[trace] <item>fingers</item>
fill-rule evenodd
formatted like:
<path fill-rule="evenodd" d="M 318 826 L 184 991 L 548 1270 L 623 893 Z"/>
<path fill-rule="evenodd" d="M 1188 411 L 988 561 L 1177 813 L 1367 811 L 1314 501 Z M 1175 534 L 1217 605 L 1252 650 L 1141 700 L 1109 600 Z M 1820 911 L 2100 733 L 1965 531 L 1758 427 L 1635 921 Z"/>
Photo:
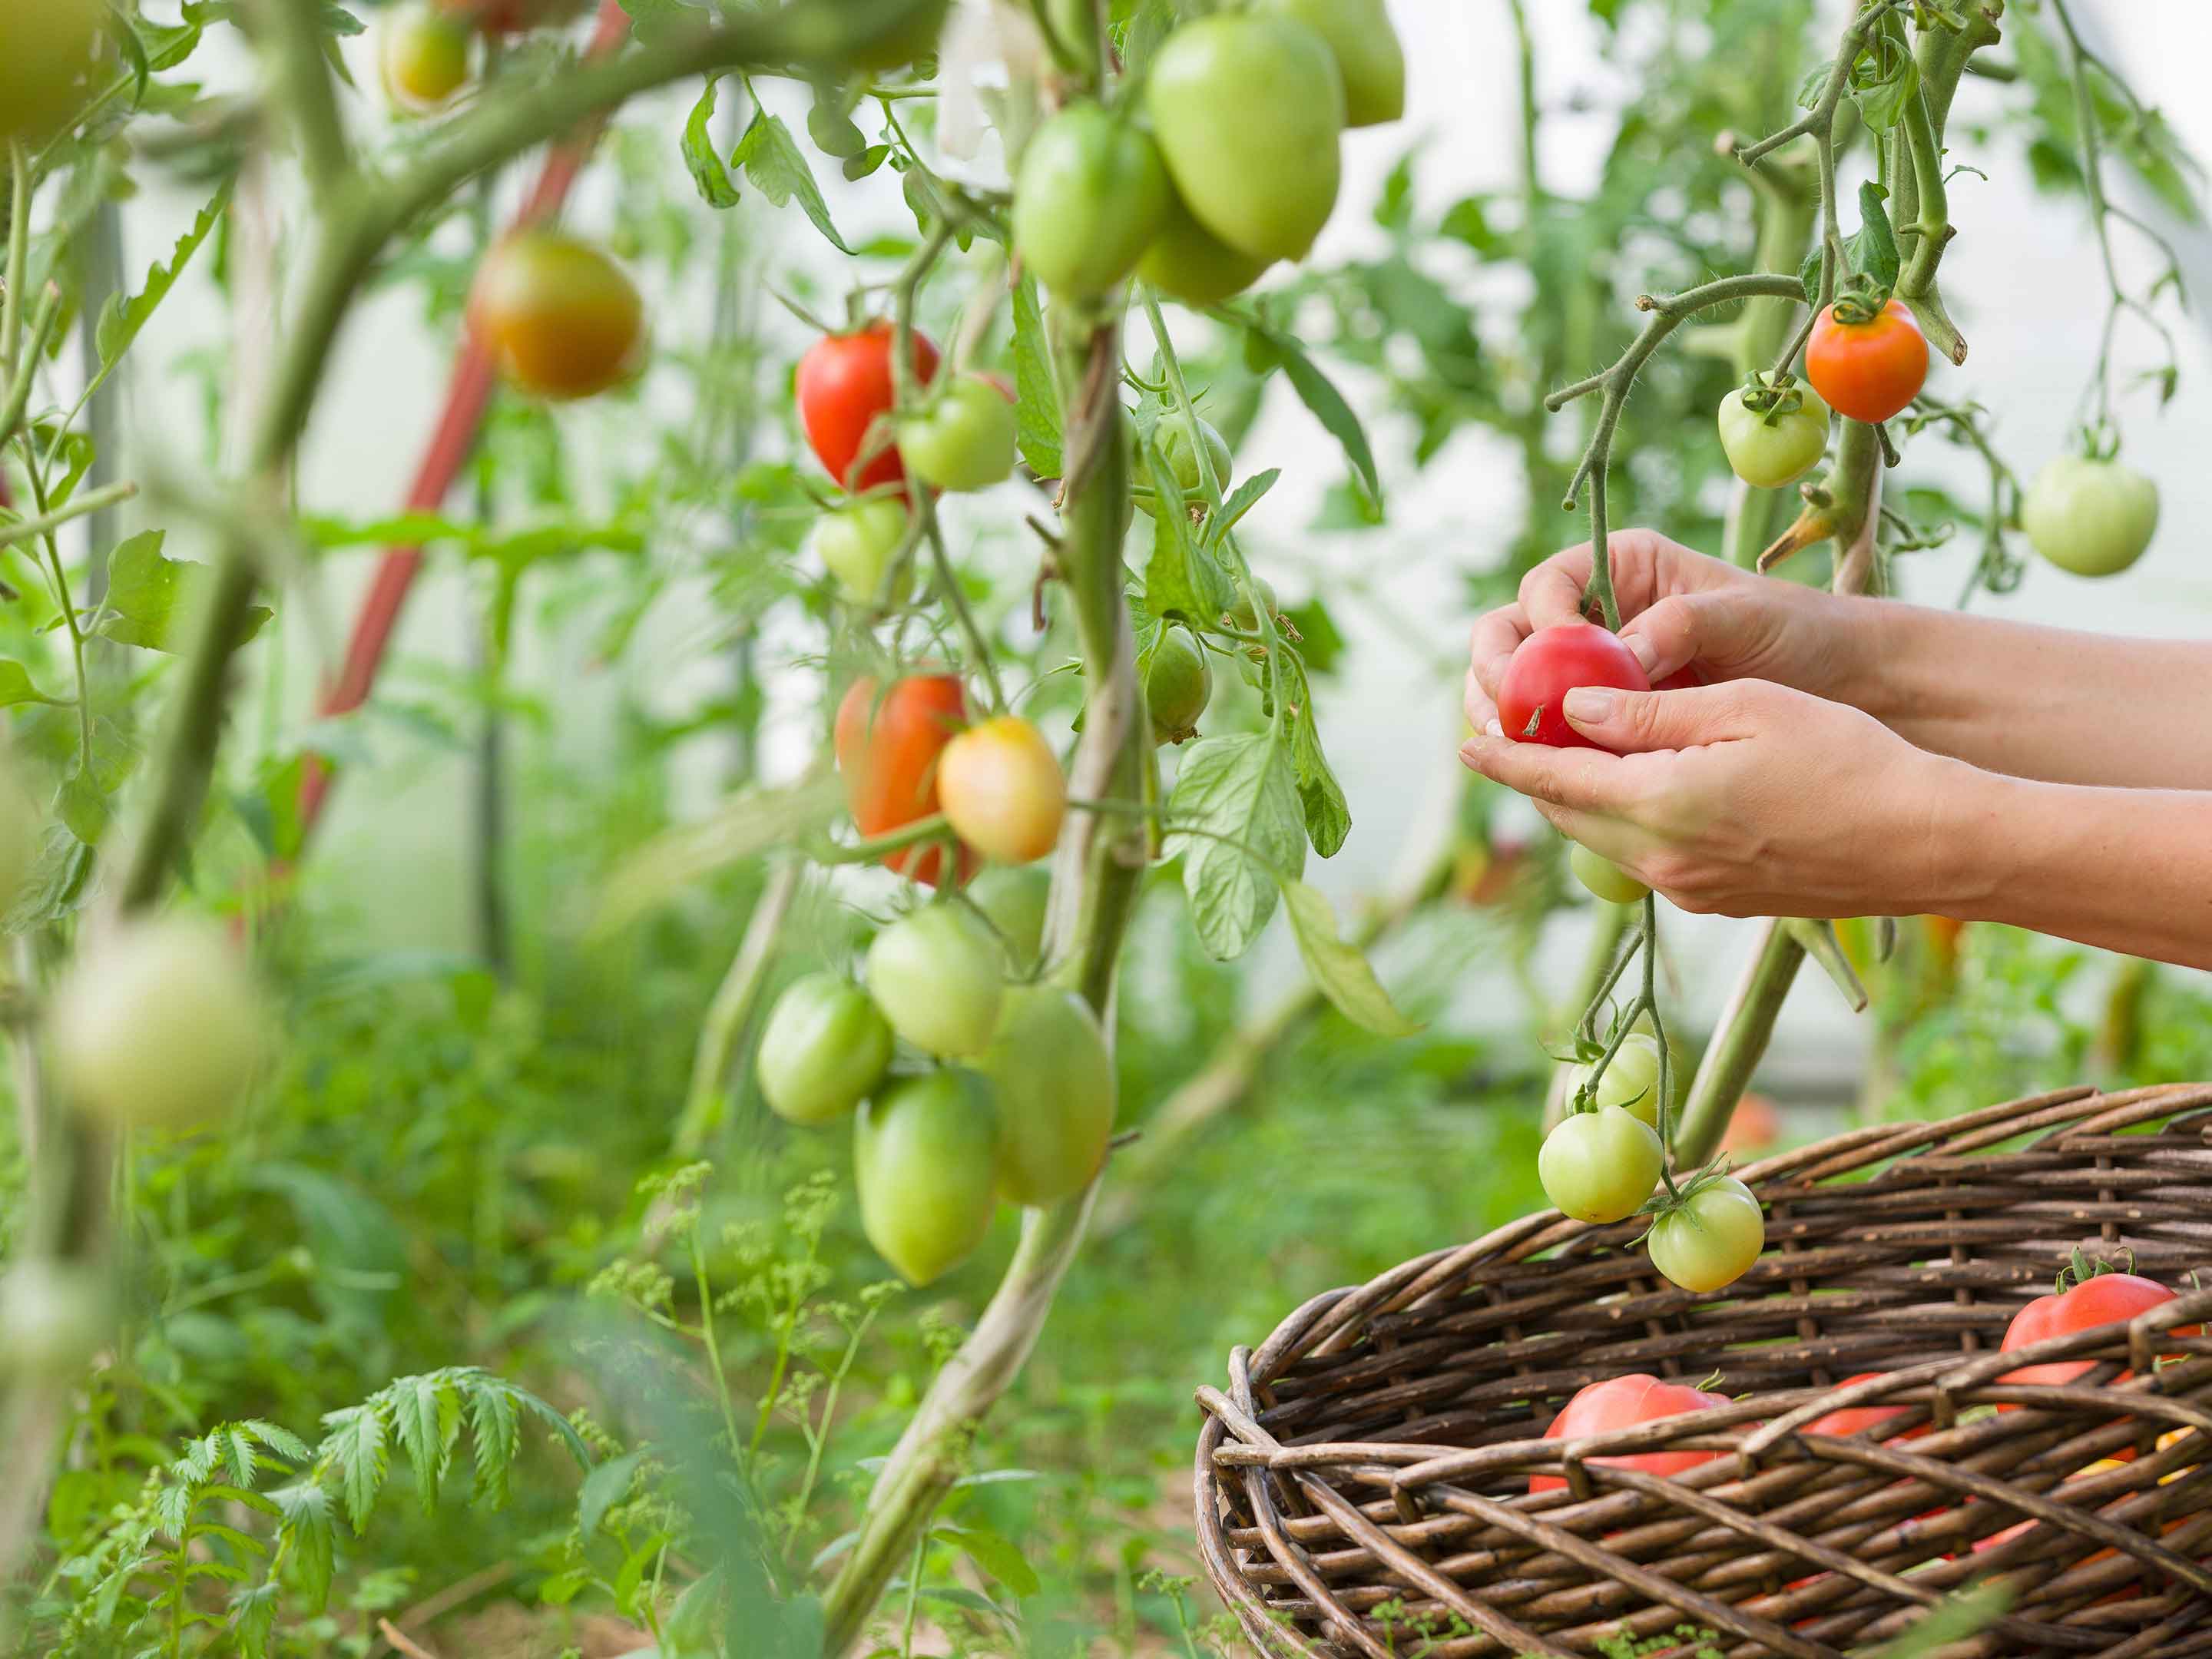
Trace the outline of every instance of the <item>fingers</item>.
<path fill-rule="evenodd" d="M 1463 703 L 1471 728 L 1480 735 L 1497 717 L 1495 697 L 1508 660 L 1531 629 L 1522 606 L 1515 603 L 1493 611 L 1477 620 L 1470 640 L 1469 666 Z"/>
<path fill-rule="evenodd" d="M 1561 704 L 1562 714 L 1577 730 L 1617 755 L 1686 749 L 1754 737 L 1761 727 L 1786 716 L 1786 703 L 1802 696 L 1760 681 L 1737 681 L 1717 685 L 1640 693 L 1589 686 L 1569 690 Z"/>
<path fill-rule="evenodd" d="M 1583 597 L 1592 573 L 1592 562 L 1588 544 L 1558 553 L 1532 568 L 1523 578 L 1519 591 L 1520 605 L 1532 629 L 1587 619 L 1583 609 Z"/>
<path fill-rule="evenodd" d="M 1534 800 L 1540 807 L 1563 807 L 1576 812 L 1618 812 L 1626 802 L 1628 781 L 1622 757 L 1588 749 L 1561 749 L 1499 737 L 1479 736 L 1462 745 L 1462 758 L 1472 769 Z"/>
<path fill-rule="evenodd" d="M 1734 659 L 1732 620 L 1735 613 L 1724 592 L 1669 595 L 1625 623 L 1620 635 L 1654 682 L 1699 659 L 1726 661 Z"/>

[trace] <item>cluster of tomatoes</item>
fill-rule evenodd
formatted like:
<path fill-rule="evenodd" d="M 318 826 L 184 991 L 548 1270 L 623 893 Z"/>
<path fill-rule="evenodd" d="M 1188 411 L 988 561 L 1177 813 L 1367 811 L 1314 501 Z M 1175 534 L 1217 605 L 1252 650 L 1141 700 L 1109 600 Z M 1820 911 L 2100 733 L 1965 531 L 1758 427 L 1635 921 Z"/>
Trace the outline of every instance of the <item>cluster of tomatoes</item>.
<path fill-rule="evenodd" d="M 1757 374 L 1723 398 L 1717 415 L 1721 443 L 1735 476 L 1756 488 L 1776 488 L 1794 482 L 1815 465 L 1826 452 L 1832 410 L 1854 420 L 1877 424 L 1906 410 L 1923 389 L 1930 362 L 1926 339 L 1909 309 L 1893 296 L 1879 305 L 1848 295 L 1826 309 L 1815 321 L 1804 351 L 1805 385 L 1792 376 Z M 2056 458 L 2043 468 L 2020 502 L 2019 522 L 2036 551 L 2055 567 L 2083 576 L 2107 576 L 2125 570 L 2145 551 L 2156 530 L 2160 503 L 2154 483 L 2093 445 L 2088 454 Z"/>
<path fill-rule="evenodd" d="M 2124 1322 L 2175 1297 L 2176 1292 L 2154 1279 L 2086 1261 L 2076 1252 L 2075 1264 L 2060 1275 L 2057 1291 L 2026 1304 L 2008 1323 L 2000 1352 L 2014 1352 L 2056 1337 Z M 1542 1439 L 1569 1441 L 1736 1403 L 1726 1395 L 1638 1372 L 1595 1382 L 1579 1389 L 1550 1423 Z M 1800 1434 L 1846 1437 L 1875 1431 L 1881 1439 L 1911 1439 L 1932 1431 L 1926 1419 L 1882 1433 L 1883 1427 L 1915 1414 L 1908 1405 L 1883 1403 L 1840 1407 L 1808 1422 Z M 1589 1463 L 1623 1468 L 1669 1478 L 1727 1455 L 1720 1450 L 1672 1449 L 1591 1457 Z M 2002 1384 L 2064 1385 L 2092 1371 L 2096 1362 L 2084 1359 L 2028 1364 L 1997 1378 Z M 1983 1551 L 2020 1535 L 2036 1524 L 2030 1520 L 1980 1538 L 1972 1547 Z M 2077 1478 L 2119 1466 L 2135 1456 L 2132 1449 L 2124 1449 L 2079 1472 Z M 1532 1494 L 1563 1489 L 1567 1483 L 1558 1474 L 1534 1474 L 1528 1483 Z M 1874 1381 L 1885 1373 L 1868 1370 L 1843 1379 L 1843 1386 Z M 2166 1448 L 2184 1429 L 2160 1437 L 2159 1446 Z M 2195 1334 L 2194 1327 L 2176 1334 Z"/>
<path fill-rule="evenodd" d="M 1275 261 L 1303 258 L 1329 217 L 1338 194 L 1341 131 L 1400 118 L 1406 100 L 1404 54 L 1381 0 L 1255 0 L 1255 4 L 1184 23 L 1159 48 L 1143 82 L 1142 113 L 1085 98 L 1055 113 L 1030 140 L 1017 169 L 1012 224 L 1014 250 L 1054 295 L 1079 301 L 1107 296 L 1132 274 L 1194 307 L 1209 307 L 1245 289 Z"/>

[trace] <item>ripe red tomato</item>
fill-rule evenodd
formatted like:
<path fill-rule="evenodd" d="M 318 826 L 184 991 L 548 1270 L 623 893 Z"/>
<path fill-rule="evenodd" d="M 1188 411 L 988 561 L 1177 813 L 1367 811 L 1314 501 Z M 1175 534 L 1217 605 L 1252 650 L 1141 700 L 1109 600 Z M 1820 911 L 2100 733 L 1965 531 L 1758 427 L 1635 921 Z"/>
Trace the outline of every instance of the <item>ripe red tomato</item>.
<path fill-rule="evenodd" d="M 906 473 L 899 453 L 886 434 L 872 459 L 853 477 L 854 465 L 871 441 L 871 427 L 890 410 L 895 397 L 890 359 L 896 331 L 889 321 L 878 321 L 849 334 L 825 336 L 809 349 L 798 367 L 795 388 L 799 416 L 808 442 L 827 471 L 842 487 L 857 491 L 902 482 Z M 911 364 L 919 382 L 927 385 L 935 375 L 940 357 L 933 342 L 917 330 L 912 336 Z"/>
<path fill-rule="evenodd" d="M 1647 676 L 1625 644 L 1610 630 L 1584 623 L 1566 623 L 1538 629 L 1523 641 L 1510 659 L 1502 680 L 1498 701 L 1501 724 L 1507 737 L 1559 747 L 1600 747 L 1569 726 L 1559 708 L 1566 691 L 1576 687 L 1604 686 L 1641 692 L 1651 690 Z"/>
<path fill-rule="evenodd" d="M 2064 1291 L 2035 1298 L 2013 1316 L 2001 1345 L 2001 1352 L 2012 1351 L 2057 1336 L 2126 1320 L 2175 1297 L 2176 1293 L 2156 1281 L 2133 1273 L 2101 1273 L 2082 1279 Z M 2000 1383 L 2054 1384 L 2067 1383 L 2091 1370 L 2096 1362 L 2084 1359 L 2032 1364 L 1999 1377 Z"/>
<path fill-rule="evenodd" d="M 984 721 L 958 734 L 945 749 L 938 768 L 938 790 L 947 819 L 963 842 L 995 863 L 1026 864 L 1049 853 L 1057 841 L 1066 810 L 1066 782 L 1053 749 L 1033 723 L 1008 714 Z"/>
<path fill-rule="evenodd" d="M 1584 1386 L 1554 1419 L 1542 1437 L 1553 1440 L 1567 1440 L 1732 1403 L 1728 1396 L 1680 1383 L 1668 1382 L 1649 1374 L 1635 1373 Z M 1668 1478 L 1724 1455 L 1717 1451 L 1674 1450 L 1590 1458 L 1591 1464 L 1627 1468 Z M 1563 1476 L 1534 1474 L 1528 1482 L 1532 1493 L 1562 1489 L 1567 1485 Z"/>
<path fill-rule="evenodd" d="M 957 678 L 939 673 L 905 677 L 878 696 L 877 681 L 867 677 L 855 681 L 841 702 L 836 722 L 835 747 L 854 824 L 863 838 L 884 835 L 939 812 L 938 765 L 944 749 L 966 726 L 964 697 Z M 886 866 L 934 887 L 940 878 L 940 849 L 933 845 L 899 849 L 884 856 Z M 957 879 L 964 881 L 974 868 L 973 854 L 963 847 Z"/>
<path fill-rule="evenodd" d="M 1821 1416 L 1806 1425 L 1802 1432 L 1839 1437 L 1855 1435 L 1907 1413 L 1910 1408 L 1900 1405 L 1871 1405 L 1841 1408 Z M 1844 1386 L 1870 1380 L 1884 1373 L 1870 1371 L 1853 1375 L 1843 1380 Z M 1925 1422 L 1896 1437 L 1909 1438 L 1930 1432 L 1933 1424 Z"/>
<path fill-rule="evenodd" d="M 1863 321 L 1841 320 L 1832 305 L 1815 322 L 1805 352 L 1806 375 L 1816 392 L 1834 410 L 1851 419 L 1870 423 L 1886 420 L 1904 410 L 1921 389 L 1928 373 L 1929 356 L 1926 341 L 1917 322 L 1902 302 L 1892 298 L 1879 314 Z"/>
<path fill-rule="evenodd" d="M 602 392 L 627 377 L 635 367 L 645 341 L 643 301 L 629 277 L 605 252 L 577 237 L 547 229 L 526 229 L 507 236 L 486 254 L 471 284 L 467 319 L 478 341 L 507 380 L 524 391 L 548 398 L 574 398 Z"/>

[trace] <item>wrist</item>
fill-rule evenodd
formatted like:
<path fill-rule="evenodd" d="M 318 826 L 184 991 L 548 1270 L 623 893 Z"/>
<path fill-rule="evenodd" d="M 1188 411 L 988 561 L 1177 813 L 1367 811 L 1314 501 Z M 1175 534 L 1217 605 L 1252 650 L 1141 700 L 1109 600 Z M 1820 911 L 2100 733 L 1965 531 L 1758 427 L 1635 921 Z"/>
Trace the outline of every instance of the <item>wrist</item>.
<path fill-rule="evenodd" d="M 1998 901 L 2034 859 L 2024 839 L 2040 817 L 2021 796 L 2035 786 L 1956 760 L 1929 755 L 1923 846 L 1927 861 L 1917 873 L 1918 911 L 1965 920 L 1997 920 Z"/>
<path fill-rule="evenodd" d="M 1819 595 L 1833 611 L 1824 619 L 1832 634 L 1832 686 L 1823 695 L 1864 711 L 1893 729 L 1906 717 L 1913 698 L 1909 682 L 1911 665 L 1916 662 L 1917 645 L 1911 636 L 1917 615 L 1914 608 L 1898 602 L 1858 596 L 1836 596 Z"/>

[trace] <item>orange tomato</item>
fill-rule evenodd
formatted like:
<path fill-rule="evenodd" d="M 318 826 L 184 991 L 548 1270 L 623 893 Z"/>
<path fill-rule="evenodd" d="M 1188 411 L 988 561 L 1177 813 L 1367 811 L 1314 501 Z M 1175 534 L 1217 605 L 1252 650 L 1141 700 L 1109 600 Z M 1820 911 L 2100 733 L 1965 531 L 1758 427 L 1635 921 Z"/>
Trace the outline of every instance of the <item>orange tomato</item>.
<path fill-rule="evenodd" d="M 939 812 L 939 769 L 945 750 L 966 726 L 964 696 L 957 678 L 945 674 L 916 674 L 900 679 L 880 695 L 873 678 L 856 679 L 841 702 L 835 725 L 835 748 L 852 817 L 860 835 L 872 839 Z M 927 885 L 937 885 L 940 873 L 940 848 L 933 845 L 898 849 L 884 856 L 885 866 Z M 973 853 L 963 845 L 955 879 L 964 881 L 974 869 Z"/>
<path fill-rule="evenodd" d="M 1816 320 L 1805 351 L 1806 374 L 1814 391 L 1837 412 L 1869 424 L 1887 420 L 1909 405 L 1925 381 L 1929 363 L 1928 344 L 1917 322 L 1902 303 L 1893 297 L 1879 314 L 1860 322 L 1841 320 L 1832 305 Z"/>
<path fill-rule="evenodd" d="M 586 240 L 561 232 L 535 228 L 518 231 L 502 239 L 484 256 L 471 288 L 467 314 L 471 331 L 505 379 L 523 391 L 553 398 L 575 398 L 604 392 L 628 377 L 636 368 L 645 341 L 643 301 L 629 277 L 609 255 Z"/>
<path fill-rule="evenodd" d="M 1028 720 L 1008 714 L 987 720 L 960 733 L 945 747 L 938 768 L 938 791 L 947 820 L 963 842 L 990 860 L 1004 864 L 1026 864 L 1049 853 L 1056 842 L 1066 811 L 1066 788 L 1057 757 L 1039 730 Z"/>

